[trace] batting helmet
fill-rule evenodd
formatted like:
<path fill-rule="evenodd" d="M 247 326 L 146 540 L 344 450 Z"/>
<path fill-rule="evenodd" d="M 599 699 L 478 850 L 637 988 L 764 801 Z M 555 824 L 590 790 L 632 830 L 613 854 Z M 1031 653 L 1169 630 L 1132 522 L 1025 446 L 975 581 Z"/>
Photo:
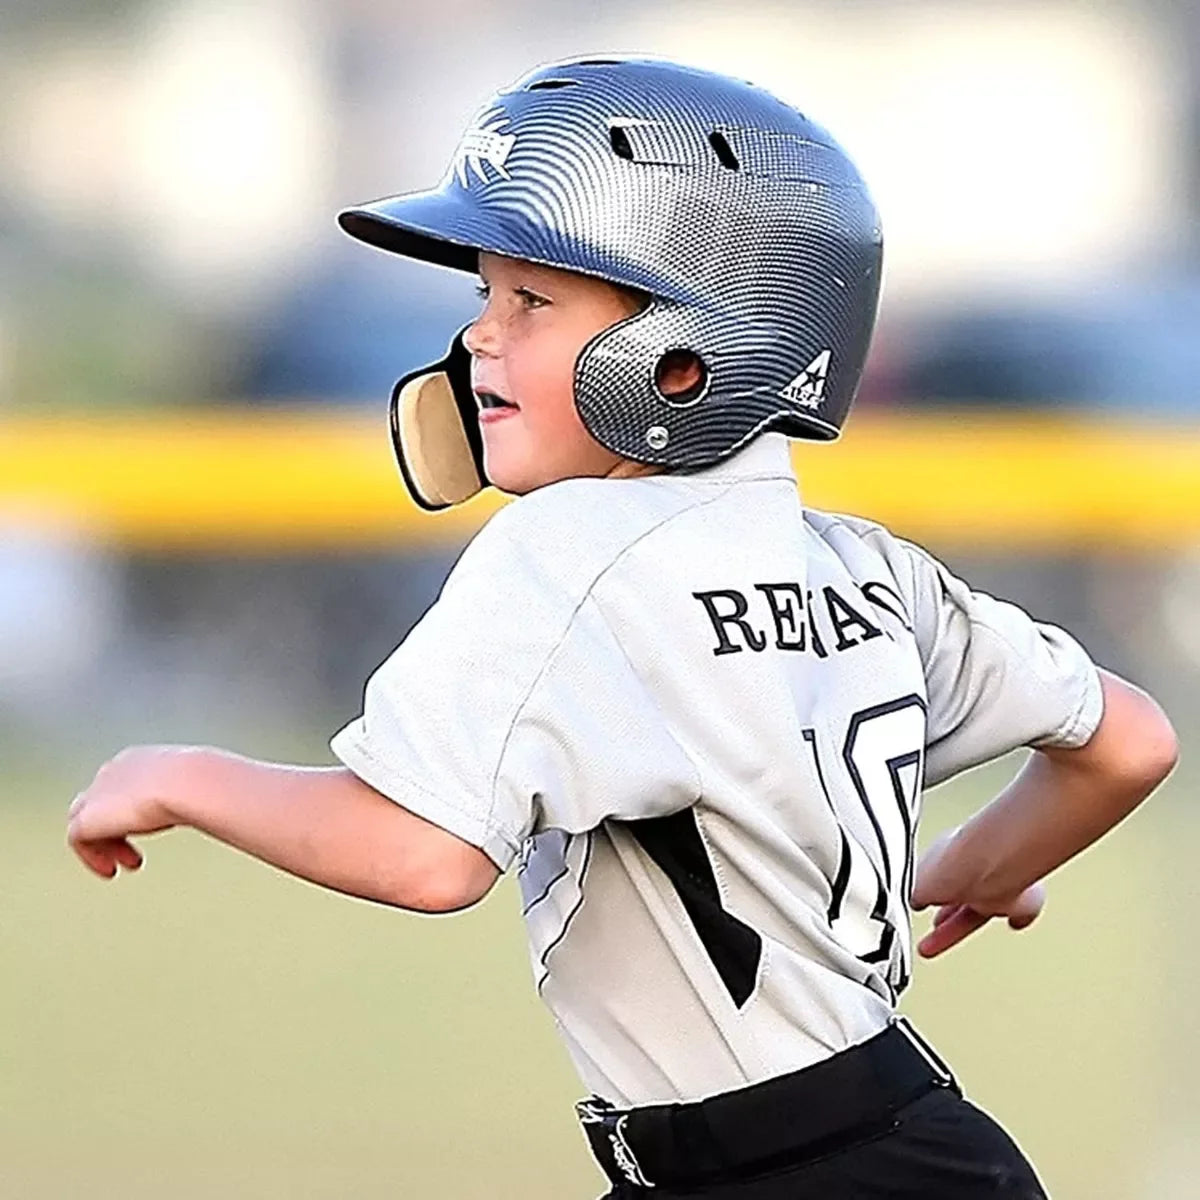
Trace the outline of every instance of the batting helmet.
<path fill-rule="evenodd" d="M 825 130 L 769 93 L 746 82 L 660 60 L 583 59 L 539 67 L 491 98 L 472 121 L 438 187 L 350 208 L 338 216 L 344 231 L 374 246 L 420 260 L 475 273 L 481 250 L 600 277 L 650 295 L 647 307 L 591 339 L 575 365 L 575 401 L 584 424 L 596 441 L 623 457 L 676 469 L 699 468 L 727 457 L 769 428 L 800 438 L 826 440 L 837 437 L 857 389 L 875 319 L 881 276 L 882 238 L 876 210 L 853 163 Z M 446 360 L 403 379 L 393 395 L 393 436 L 410 489 L 429 508 L 455 503 L 486 483 L 460 333 Z M 704 387 L 684 398 L 665 396 L 656 385 L 656 368 L 665 353 L 692 352 L 704 365 Z M 469 453 L 473 473 L 459 467 L 455 485 L 420 483 L 429 445 L 438 444 L 449 420 L 457 454 Z"/>

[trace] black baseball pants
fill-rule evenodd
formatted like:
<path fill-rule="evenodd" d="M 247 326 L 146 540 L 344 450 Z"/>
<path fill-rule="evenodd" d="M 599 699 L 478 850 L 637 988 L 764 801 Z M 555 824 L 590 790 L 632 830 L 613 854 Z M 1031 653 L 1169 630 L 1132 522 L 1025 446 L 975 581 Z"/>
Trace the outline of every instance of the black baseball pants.
<path fill-rule="evenodd" d="M 898 1110 L 894 1129 L 841 1147 L 831 1153 L 732 1182 L 722 1182 L 682 1191 L 660 1186 L 649 1188 L 623 1183 L 616 1185 L 606 1200 L 978 1200 L 1045 1200 L 1046 1195 L 1033 1169 L 1011 1138 L 993 1119 L 949 1088 L 936 1088 Z"/>

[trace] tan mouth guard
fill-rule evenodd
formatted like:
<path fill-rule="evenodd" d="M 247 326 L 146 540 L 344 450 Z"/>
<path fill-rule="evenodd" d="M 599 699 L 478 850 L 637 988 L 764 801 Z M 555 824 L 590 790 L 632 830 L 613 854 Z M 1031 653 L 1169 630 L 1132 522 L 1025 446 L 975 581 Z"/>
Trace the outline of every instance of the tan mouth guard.
<path fill-rule="evenodd" d="M 483 467 L 482 440 L 478 423 L 476 402 L 470 386 L 470 358 L 458 333 L 445 359 L 405 376 L 394 388 L 389 409 L 393 446 L 405 483 L 416 504 L 427 510 L 438 511 L 466 501 L 488 486 Z"/>

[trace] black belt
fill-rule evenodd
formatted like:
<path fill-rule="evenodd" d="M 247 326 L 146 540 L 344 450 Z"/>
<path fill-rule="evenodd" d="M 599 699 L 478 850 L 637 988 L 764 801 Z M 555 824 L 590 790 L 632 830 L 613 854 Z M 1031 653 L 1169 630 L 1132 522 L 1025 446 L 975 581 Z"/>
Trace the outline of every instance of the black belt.
<path fill-rule="evenodd" d="M 894 1127 L 896 1112 L 934 1087 L 958 1088 L 949 1069 L 903 1018 L 896 1018 L 886 1029 L 869 1040 L 794 1073 L 699 1101 L 619 1110 L 603 1099 L 584 1100 L 575 1107 L 596 1159 L 614 1184 L 684 1189 L 735 1180 L 762 1171 L 800 1164 Z"/>

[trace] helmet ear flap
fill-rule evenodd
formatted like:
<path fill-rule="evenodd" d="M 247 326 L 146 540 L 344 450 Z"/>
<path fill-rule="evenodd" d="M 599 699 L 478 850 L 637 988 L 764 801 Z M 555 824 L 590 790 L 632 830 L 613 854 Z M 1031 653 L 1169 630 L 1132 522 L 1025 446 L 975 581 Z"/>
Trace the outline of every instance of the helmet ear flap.
<path fill-rule="evenodd" d="M 470 355 L 463 342 L 464 329 L 456 335 L 444 359 L 404 376 L 393 388 L 389 413 L 392 444 L 405 484 L 414 501 L 426 511 L 439 511 L 468 500 L 488 485 L 483 463 L 483 445 L 477 417 L 477 407 L 470 383 Z"/>

